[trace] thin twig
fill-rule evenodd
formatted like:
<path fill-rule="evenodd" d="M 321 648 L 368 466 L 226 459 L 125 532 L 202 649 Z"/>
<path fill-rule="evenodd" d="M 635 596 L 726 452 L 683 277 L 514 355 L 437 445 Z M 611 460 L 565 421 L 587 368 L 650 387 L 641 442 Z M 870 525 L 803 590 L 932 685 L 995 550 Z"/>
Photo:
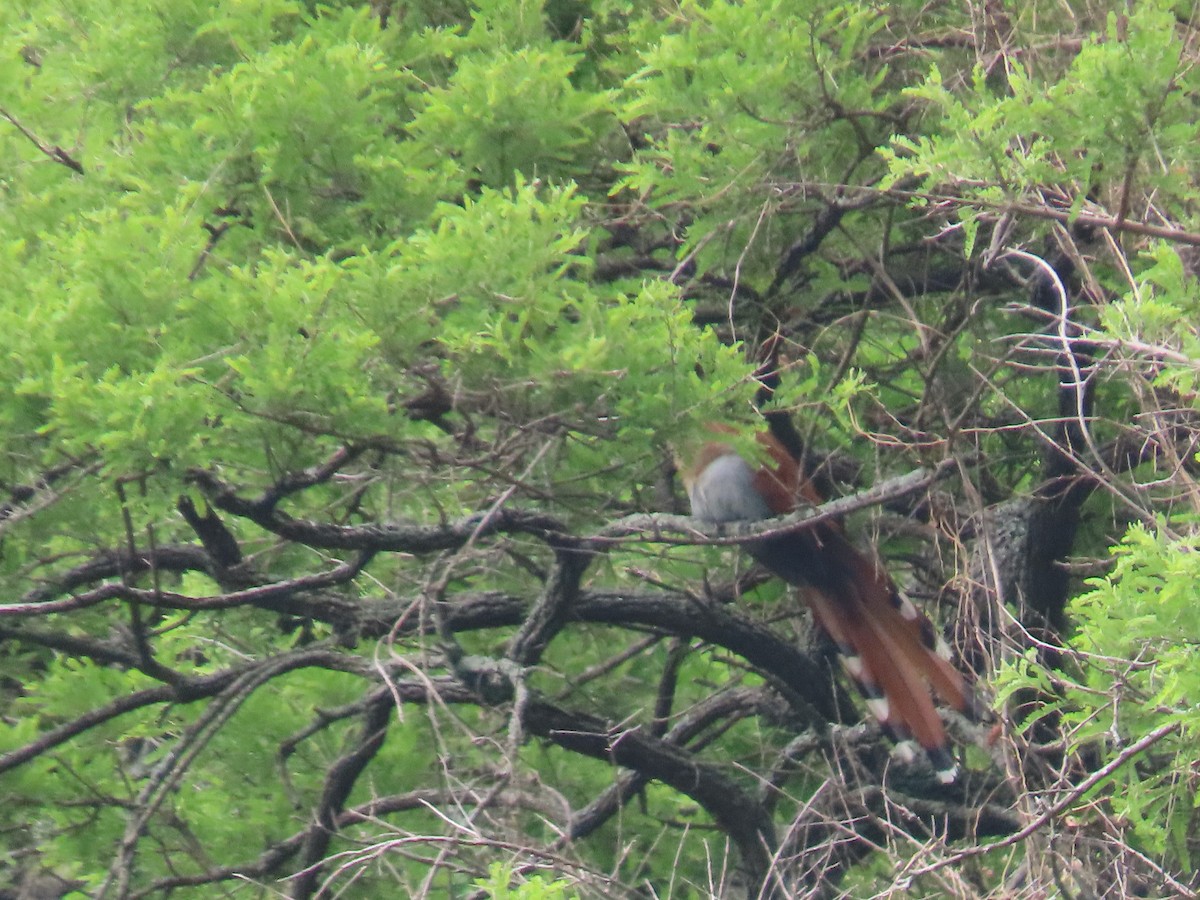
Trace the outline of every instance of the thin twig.
<path fill-rule="evenodd" d="M 1120 767 L 1170 734 L 1180 729 L 1181 723 L 1173 721 L 1160 726 L 1124 749 L 1108 763 L 1087 777 L 1056 802 L 1020 830 L 994 843 L 969 847 L 929 864 L 906 872 L 909 877 L 914 878 L 983 854 L 1022 842 L 1051 820 L 1064 812 L 1080 797 L 1117 771 Z M 1196 896 L 1193 892 L 1187 896 Z M 914 862 L 921 857 L 914 857 Z"/>

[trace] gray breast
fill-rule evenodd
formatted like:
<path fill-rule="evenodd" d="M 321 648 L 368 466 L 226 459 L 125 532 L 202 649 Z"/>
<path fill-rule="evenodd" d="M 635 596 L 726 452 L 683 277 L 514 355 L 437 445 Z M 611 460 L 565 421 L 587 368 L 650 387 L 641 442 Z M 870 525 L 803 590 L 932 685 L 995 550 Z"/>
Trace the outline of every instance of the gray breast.
<path fill-rule="evenodd" d="M 741 456 L 731 453 L 719 457 L 713 461 L 698 475 L 689 492 L 690 501 L 693 515 L 710 522 L 752 521 L 768 518 L 773 515 L 766 502 L 753 485 L 754 470 Z"/>

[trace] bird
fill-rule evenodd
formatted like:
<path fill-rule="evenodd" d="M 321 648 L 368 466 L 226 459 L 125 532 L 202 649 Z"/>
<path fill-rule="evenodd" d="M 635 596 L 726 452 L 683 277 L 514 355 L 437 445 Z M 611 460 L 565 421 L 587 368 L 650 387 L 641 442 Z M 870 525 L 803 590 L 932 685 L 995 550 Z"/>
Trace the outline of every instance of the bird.
<path fill-rule="evenodd" d="M 770 573 L 799 588 L 818 626 L 834 641 L 844 667 L 859 686 L 868 707 L 883 727 L 898 743 L 914 739 L 925 751 L 941 784 L 953 784 L 958 774 L 942 721 L 935 707 L 934 698 L 968 716 L 973 716 L 974 696 L 963 676 L 942 654 L 931 622 L 901 593 L 883 568 L 854 545 L 839 522 L 827 521 L 811 527 L 745 542 L 744 549 Z M 712 438 L 701 444 L 689 463 L 680 469 L 694 517 L 712 524 L 758 521 L 790 513 L 805 505 L 818 505 L 822 499 L 802 471 L 799 462 L 769 430 L 756 434 L 769 462 L 754 466 L 725 438 L 732 430 L 724 426 L 711 426 Z"/>

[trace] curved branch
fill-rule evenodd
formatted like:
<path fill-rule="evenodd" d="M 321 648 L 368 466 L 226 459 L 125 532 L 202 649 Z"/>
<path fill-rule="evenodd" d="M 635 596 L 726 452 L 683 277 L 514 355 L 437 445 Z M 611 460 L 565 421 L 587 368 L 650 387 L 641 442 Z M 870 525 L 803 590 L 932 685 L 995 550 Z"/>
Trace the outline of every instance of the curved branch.
<path fill-rule="evenodd" d="M 47 631 L 32 629 L 10 628 L 0 626 L 0 641 L 10 640 L 47 648 L 73 657 L 90 659 L 101 665 L 115 665 L 133 669 L 139 667 L 140 661 L 138 654 L 123 648 L 109 640 L 83 638 L 65 632 Z"/>
<path fill-rule="evenodd" d="M 318 887 L 322 869 L 320 864 L 325 857 L 347 798 L 368 764 L 382 747 L 393 708 L 391 693 L 377 692 L 377 696 L 368 705 L 364 715 L 359 745 L 337 760 L 326 772 L 324 789 L 315 813 L 315 823 L 308 831 L 300 858 L 301 870 L 295 879 L 291 896 L 298 898 L 310 897 Z"/>
<path fill-rule="evenodd" d="M 702 806 L 739 848 L 746 875 L 753 886 L 749 896 L 760 896 L 759 888 L 764 887 L 769 876 L 776 839 L 773 822 L 761 804 L 717 764 L 698 760 L 687 752 L 638 728 L 626 729 L 587 714 L 567 711 L 543 701 L 531 700 L 526 707 L 523 724 L 528 732 L 544 737 L 568 750 L 638 771 L 648 778 L 660 781 L 690 797 Z"/>
<path fill-rule="evenodd" d="M 591 557 L 569 546 L 557 547 L 554 562 L 540 597 L 525 617 L 521 628 L 511 641 L 506 656 L 520 665 L 527 666 L 536 664 L 548 644 L 569 619 L 571 610 L 578 600 L 580 583 Z"/>
<path fill-rule="evenodd" d="M 664 590 L 615 592 L 582 591 L 570 611 L 570 616 L 578 621 L 627 627 L 645 627 L 684 637 L 694 637 L 737 654 L 759 670 L 772 676 L 791 694 L 792 705 L 813 722 L 854 721 L 859 717 L 848 697 L 837 686 L 828 668 L 790 641 L 782 638 L 764 625 L 733 613 L 723 606 Z M 496 592 L 465 596 L 446 604 L 443 618 L 450 631 L 465 631 L 515 625 L 522 621 L 527 606 L 520 598 Z M 417 632 L 423 625 L 414 618 L 404 619 L 398 624 L 394 608 L 379 611 L 377 616 L 360 622 L 360 634 L 377 637 Z"/>
<path fill-rule="evenodd" d="M 738 720 L 754 715 L 780 716 L 786 711 L 781 709 L 778 698 L 769 692 L 759 688 L 739 688 L 726 691 L 708 698 L 688 711 L 661 739 L 666 743 L 681 747 L 700 737 L 709 727 L 719 723 L 722 730 Z M 573 816 L 563 837 L 553 844 L 557 848 L 569 842 L 583 839 L 599 828 L 621 809 L 650 779 L 644 772 L 631 771 L 622 775 L 589 804 Z M 689 749 L 698 750 L 710 743 L 712 735 L 696 741 Z"/>
<path fill-rule="evenodd" d="M 57 482 L 69 474 L 81 469 L 85 472 L 94 471 L 99 467 L 94 463 L 85 463 L 81 460 L 72 460 L 66 463 L 49 468 L 28 484 L 11 485 L 8 489 L 9 499 L 0 503 L 0 534 L 13 523 L 50 504 L 60 495 L 46 497 L 50 488 Z"/>
<path fill-rule="evenodd" d="M 319 549 L 425 554 L 458 548 L 472 538 L 498 533 L 565 534 L 567 530 L 558 519 L 543 513 L 510 509 L 479 512 L 439 526 L 380 523 L 357 526 L 345 526 L 293 518 L 274 507 L 283 494 L 268 493 L 255 501 L 239 497 L 233 487 L 223 482 L 210 472 L 192 471 L 190 479 L 202 489 L 214 507 L 252 522 L 284 539 Z"/>
<path fill-rule="evenodd" d="M 876 483 L 871 488 L 813 507 L 807 507 L 789 515 L 761 521 L 715 525 L 691 517 L 665 514 L 642 514 L 630 516 L 610 524 L 585 540 L 588 547 L 599 549 L 633 540 L 674 545 L 736 545 L 763 538 L 776 537 L 807 529 L 860 510 L 880 505 L 925 489 L 956 471 L 961 465 L 961 460 L 947 459 L 939 462 L 931 469 L 920 469 Z"/>
<path fill-rule="evenodd" d="M 99 551 L 85 562 L 66 571 L 49 582 L 27 592 L 22 597 L 22 603 L 33 604 L 44 602 L 55 596 L 70 592 L 84 585 L 110 578 L 118 578 L 124 575 L 139 575 L 152 571 L 169 572 L 210 571 L 211 562 L 203 547 L 186 544 L 158 546 L 144 551 L 132 552 L 125 548 Z"/>
<path fill-rule="evenodd" d="M 237 679 L 264 665 L 276 666 L 278 674 L 300 668 L 319 667 L 362 674 L 370 672 L 369 664 L 355 657 L 324 648 L 307 648 L 282 657 L 232 668 L 207 676 L 184 679 L 176 683 L 147 689 L 123 696 L 40 735 L 36 740 L 0 756 L 0 775 L 81 734 L 131 711 L 160 703 L 188 703 L 218 695 Z"/>
<path fill-rule="evenodd" d="M 124 584 L 107 584 L 86 593 L 58 601 L 28 602 L 0 605 L 0 618 L 50 614 L 84 608 L 112 599 L 136 601 L 149 607 L 188 610 L 212 610 L 243 606 L 257 606 L 274 611 L 295 614 L 308 614 L 308 610 L 301 610 L 295 602 L 295 594 L 324 590 L 349 582 L 356 578 L 374 554 L 366 551 L 353 561 L 326 572 L 207 597 L 197 597 L 166 591 L 134 588 Z M 351 610 L 339 607 L 327 599 L 322 599 L 320 610 L 328 621 L 342 622 L 353 617 Z"/>
<path fill-rule="evenodd" d="M 628 625 L 640 624 L 683 636 L 696 637 L 737 654 L 757 669 L 773 677 L 786 688 L 795 708 L 797 698 L 802 701 L 800 712 L 812 722 L 854 721 L 859 717 L 848 697 L 837 688 L 828 669 L 792 642 L 781 638 L 764 625 L 735 615 L 716 604 L 699 602 L 685 595 L 625 593 L 586 593 L 581 598 L 574 613 L 580 620 L 599 623 Z"/>

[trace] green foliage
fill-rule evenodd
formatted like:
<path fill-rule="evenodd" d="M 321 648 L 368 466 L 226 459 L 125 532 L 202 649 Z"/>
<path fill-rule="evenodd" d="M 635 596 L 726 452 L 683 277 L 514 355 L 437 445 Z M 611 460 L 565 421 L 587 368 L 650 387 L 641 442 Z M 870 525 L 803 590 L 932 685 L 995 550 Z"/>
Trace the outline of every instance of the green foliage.
<path fill-rule="evenodd" d="M 485 891 L 490 900 L 572 900 L 578 900 L 579 894 L 569 892 L 571 885 L 565 879 L 546 881 L 541 875 L 535 875 L 525 878 L 514 888 L 509 886 L 513 879 L 513 866 L 494 862 L 490 868 L 488 879 L 476 879 L 476 885 Z"/>
<path fill-rule="evenodd" d="M 1114 552 L 1115 570 L 1075 602 L 1080 624 L 1075 646 L 1087 655 L 1131 661 L 1114 668 L 1101 660 L 1088 670 L 1087 686 L 1106 691 L 1119 684 L 1115 697 L 1100 705 L 1091 698 L 1092 714 L 1077 713 L 1080 741 L 1113 738 L 1122 743 L 1171 721 L 1180 725 L 1180 731 L 1155 747 L 1151 756 L 1121 770 L 1113 785 L 1113 809 L 1130 820 L 1153 853 L 1169 853 L 1190 868 L 1196 863 L 1185 840 L 1192 831 L 1200 796 L 1193 782 L 1196 740 L 1200 729 L 1194 698 L 1200 694 L 1200 679 L 1195 671 L 1194 646 L 1200 638 L 1200 618 L 1189 586 L 1200 573 L 1200 537 L 1190 534 L 1174 538 L 1134 526 Z"/>
<path fill-rule="evenodd" d="M 1200 381 L 1196 360 L 1200 360 L 1200 335 L 1195 324 L 1200 313 L 1200 290 L 1194 277 L 1188 273 L 1178 250 L 1166 244 L 1156 244 L 1144 252 L 1136 281 L 1128 293 L 1104 308 L 1101 318 L 1104 334 L 1116 342 L 1131 345 L 1162 356 L 1166 362 L 1153 373 L 1153 384 L 1157 387 L 1175 392 L 1185 397 L 1194 396 Z"/>
<path fill-rule="evenodd" d="M 1178 172 L 1193 156 L 1197 130 L 1188 95 L 1197 76 L 1182 54 L 1172 2 L 1144 3 L 1126 13 L 1109 12 L 1101 33 L 1093 35 L 1063 67 L 1036 72 L 1017 59 L 1005 59 L 1005 90 L 998 90 L 994 74 L 976 66 L 964 91 L 957 85 L 958 73 L 944 73 L 934 64 L 923 83 L 909 89 L 908 94 L 926 104 L 930 114 L 940 119 L 930 135 L 896 135 L 881 152 L 890 169 L 885 185 L 916 176 L 929 200 L 947 191 L 970 200 L 960 211 L 970 251 L 975 218 L 1039 196 L 1039 192 L 1052 188 L 1060 205 L 1077 214 L 1090 196 L 1095 200 L 1105 172 L 1121 171 L 1126 197 L 1136 184 L 1160 194 L 1171 202 L 1184 199 Z"/>
<path fill-rule="evenodd" d="M 444 88 L 428 93 L 423 107 L 410 124 L 411 133 L 439 156 L 456 155 L 467 172 L 474 172 L 487 185 L 507 184 L 514 170 L 548 177 L 576 175 L 587 171 L 588 155 L 582 152 L 596 143 L 611 101 L 603 92 L 577 90 L 570 81 L 581 56 L 556 45 L 544 48 L 524 47 L 512 53 L 490 54 L 483 58 L 467 57 L 460 64 Z"/>
<path fill-rule="evenodd" d="M 574 181 L 590 179 L 615 128 L 613 87 L 601 83 L 587 48 L 550 35 L 540 5 L 485 5 L 456 19 L 429 18 L 425 29 L 382 28 L 366 4 L 320 7 L 281 0 L 271 3 L 92 5 L 83 11 L 23 2 L 0 9 L 0 55 L 9 123 L 0 133 L 2 166 L 0 328 L 22 338 L 0 354 L 1 375 L 16 391 L 1 407 L 4 481 L 16 485 L 67 459 L 95 469 L 22 533 L 5 540 L 2 571 L 13 580 L 40 560 L 80 561 L 96 548 L 124 544 L 127 524 L 163 543 L 194 539 L 174 510 L 187 471 L 218 468 L 253 486 L 317 463 L 342 442 L 395 446 L 435 439 L 437 428 L 397 413 L 396 403 L 436 379 L 469 398 L 489 439 L 503 440 L 510 423 L 552 418 L 581 436 L 545 458 L 539 476 L 550 491 L 559 480 L 587 491 L 612 490 L 600 474 L 616 461 L 657 456 L 672 433 L 718 406 L 743 406 L 754 386 L 739 352 L 693 326 L 678 288 L 663 282 L 608 284 L 593 281 L 598 206 Z M 285 837 L 319 797 L 322 773 L 353 738 L 354 721 L 317 729 L 285 763 L 275 756 L 317 709 L 350 702 L 356 679 L 298 672 L 253 692 L 190 767 L 181 789 L 148 825 L 168 848 L 140 876 L 149 879 L 203 867 L 198 845 L 214 859 L 243 857 Z M 126 824 L 121 812 L 201 717 L 200 707 L 184 703 L 127 714 L 90 732 L 88 741 L 24 767 L 6 781 L 6 834 L 27 810 L 43 804 L 41 866 L 96 887 Z M 0 725 L 0 746 L 17 750 L 37 733 L 115 703 L 154 682 L 120 666 L 47 650 L 35 644 L 6 644 L 4 661 L 34 672 Z M 155 621 L 154 658 L 201 677 L 280 650 L 278 628 L 237 612 L 217 617 L 176 614 Z M 487 487 L 470 482 L 395 492 L 363 506 L 372 513 L 429 520 L 431 510 L 473 509 Z M 378 791 L 416 789 L 434 765 L 418 724 L 389 739 L 380 757 L 398 776 L 360 788 L 359 803 Z M 273 547 L 245 524 L 228 523 L 235 534 L 280 572 L 313 564 L 312 552 Z M 220 592 L 210 577 L 161 573 L 156 583 L 197 597 Z M 122 627 L 102 608 L 69 619 L 78 638 Z M 73 810 L 68 797 L 80 785 L 109 802 Z M 61 147 L 84 174 L 50 160 L 39 147 Z M 585 436 L 599 420 L 623 448 Z M 412 480 L 419 467 L 396 461 L 388 477 Z M 314 512 L 337 493 L 319 490 L 303 499 Z M 587 40 L 605 37 L 599 16 Z M 282 764 L 290 794 L 275 783 Z"/>
<path fill-rule="evenodd" d="M 665 547 L 637 534 L 611 549 L 588 539 L 625 515 L 683 508 L 667 456 L 716 420 L 744 429 L 735 440 L 752 454 L 766 357 L 781 368 L 767 410 L 790 417 L 838 490 L 955 453 L 972 489 L 905 513 L 893 572 L 932 597 L 964 581 L 934 533 L 960 541 L 991 504 L 1038 487 L 1038 464 L 1058 415 L 1058 371 L 1021 342 L 1032 326 L 1009 312 L 1026 290 L 972 264 L 1003 211 L 1014 214 L 1013 247 L 1075 234 L 1057 220 L 1093 208 L 1194 232 L 1196 62 L 1168 2 L 1086 16 L 1046 2 L 1012 12 L 1011 56 L 945 39 L 977 32 L 976 9 L 808 0 L 301 2 L 297 0 L 15 0 L 0 5 L 0 375 L 0 679 L 0 880 L 42 869 L 96 894 L 207 896 L 234 871 L 261 891 L 291 892 L 305 869 L 330 880 L 320 889 L 374 897 L 426 890 L 453 865 L 452 887 L 527 900 L 587 896 L 589 874 L 614 873 L 604 889 L 683 897 L 719 891 L 716 856 L 735 858 L 726 824 L 684 790 L 651 780 L 588 842 L 558 846 L 573 817 L 620 781 L 619 766 L 522 733 L 520 714 L 467 693 L 457 653 L 501 660 L 533 625 L 570 548 L 596 554 L 536 665 L 515 664 L 531 697 L 604 720 L 610 751 L 627 731 L 656 738 L 713 697 L 756 690 L 779 705 L 731 712 L 673 750 L 714 766 L 750 798 L 778 777 L 768 814 L 783 837 L 847 771 L 825 724 L 780 686 L 787 679 L 695 637 L 709 607 L 801 640 L 794 598 L 777 582 L 746 589 L 728 548 Z M 1073 749 L 1107 758 L 1165 721 L 1180 728 L 1091 794 L 1131 828 L 1146 853 L 1194 867 L 1196 684 L 1186 655 L 1199 625 L 1187 596 L 1199 547 L 1180 518 L 1163 515 L 1161 531 L 1131 530 L 1110 574 L 1075 602 L 1075 649 L 1089 661 L 1070 685 L 1025 656 L 1004 681 L 1003 699 L 1061 692 L 1030 716 L 1069 727 Z M 1180 243 L 1112 232 L 1113 259 L 1090 245 L 1078 317 L 1106 374 L 1095 442 L 1173 409 L 1182 414 L 1145 443 L 1175 450 L 1200 390 L 1200 293 Z M 678 620 L 584 618 L 581 609 L 626 597 L 688 602 Z M 910 847 L 842 865 L 855 892 L 884 894 Z M 572 856 L 566 879 L 493 863 L 495 849 L 527 846 Z M 1172 498 L 1118 484 L 1112 494 L 1167 513 Z M 381 696 L 394 705 L 382 745 L 363 729 Z M 801 765 L 782 754 L 799 731 L 821 736 Z M 1036 52 L 1061 35 L 1077 52 Z M 137 857 L 117 872 L 132 833 Z"/>
<path fill-rule="evenodd" d="M 1131 755 L 1107 778 L 1081 799 L 1081 816 L 1097 808 L 1129 830 L 1141 852 L 1191 872 L 1200 861 L 1190 837 L 1197 823 L 1196 738 L 1200 724 L 1193 701 L 1200 691 L 1193 659 L 1200 628 L 1191 586 L 1200 572 L 1200 544 L 1190 515 L 1157 515 L 1155 528 L 1135 523 L 1110 551 L 1111 572 L 1091 581 L 1070 607 L 1075 632 L 1069 645 L 1077 655 L 1070 674 L 1048 674 L 1031 651 L 999 673 L 1000 699 L 1054 698 L 1026 709 L 1024 725 L 1033 729 L 1057 721 L 1067 732 L 1072 750 L 1114 763 L 1139 737 L 1165 729 L 1165 733 L 1146 753 Z M 1138 259 L 1130 261 L 1131 279 L 1123 292 L 1099 311 L 1096 346 L 1150 356 L 1156 363 L 1144 377 L 1160 397 L 1171 396 L 1185 406 L 1194 406 L 1200 348 L 1194 323 L 1200 306 L 1195 279 L 1177 248 L 1159 241 L 1147 245 Z M 1176 51 L 1168 49 L 1156 54 L 1147 51 L 1149 77 L 1169 77 L 1163 68 Z M 1130 24 L 1130 41 L 1154 44 L 1145 21 Z M 1149 22 L 1165 22 L 1148 12 Z"/>
<path fill-rule="evenodd" d="M 661 424 L 744 378 L 731 353 L 689 327 L 677 294 L 654 285 L 627 294 L 598 292 L 587 283 L 585 197 L 569 185 L 541 188 L 528 181 L 447 203 L 456 176 L 438 167 L 455 157 L 467 176 L 487 159 L 496 183 L 510 182 L 514 168 L 545 177 L 551 159 L 577 159 L 579 143 L 595 139 L 578 124 L 605 108 L 607 91 L 580 91 L 568 83 L 574 56 L 555 44 L 483 57 L 484 36 L 457 37 L 466 55 L 444 88 L 405 99 L 417 83 L 401 76 L 404 62 L 456 50 L 435 32 L 402 41 L 378 29 L 364 8 L 310 17 L 290 4 L 256 11 L 234 4 L 198 28 L 192 54 L 217 38 L 233 39 L 243 58 L 139 102 L 136 129 L 88 152 L 106 182 L 125 186 L 109 205 L 57 221 L 40 239 L 9 242 L 3 266 L 25 301 L 0 311 L 8 326 L 34 340 L 5 362 L 23 402 L 2 412 L 11 422 L 52 437 L 58 449 L 77 454 L 101 449 L 109 472 L 138 472 L 166 462 L 181 468 L 231 460 L 226 437 L 249 449 L 269 444 L 278 464 L 303 465 L 303 447 L 281 447 L 280 423 L 316 434 L 365 437 L 391 430 L 385 397 L 432 340 L 443 349 L 443 369 L 468 390 L 507 390 L 503 384 L 543 386 L 523 399 L 527 409 L 548 414 L 609 394 L 611 411 L 633 429 L 631 396 L 658 401 L 642 407 L 642 420 Z M 52 190 L 14 180 L 20 203 L 39 208 L 77 186 L 61 177 Z M 657 370 L 637 371 L 651 347 L 672 346 L 664 381 Z M 508 127 L 472 105 L 524 122 L 506 163 Z M 703 361 L 708 380 L 674 377 L 680 359 Z M 201 227 L 221 230 L 218 249 L 209 256 Z M 51 62 L 68 65 L 65 49 L 45 63 L 33 82 L 50 77 Z M 479 68 L 523 61 L 527 75 Z M 402 141 L 389 136 L 406 109 L 411 116 Z M 493 93 L 500 88 L 531 92 L 500 102 Z M 613 342 L 613 333 L 637 333 L 640 342 Z M 476 25 L 493 38 L 501 34 L 482 16 Z M 10 148 L 27 158 L 31 149 L 8 136 Z M 630 376 L 638 383 L 626 390 L 605 388 Z M 26 219 L 26 210 L 13 203 L 9 215 Z M 564 316 L 578 319 L 571 331 L 560 327 Z M 530 109 L 546 114 L 545 122 L 526 118 Z M 47 32 L 9 37 L 49 40 Z M 541 94 L 552 89 L 566 107 Z"/>
<path fill-rule="evenodd" d="M 790 182 L 801 182 L 814 190 L 833 189 L 871 157 L 875 127 L 893 98 L 880 89 L 887 75 L 886 66 L 863 67 L 860 54 L 884 20 L 856 5 L 820 2 L 799 4 L 763 0 L 755 3 L 697 2 L 684 4 L 675 18 L 639 20 L 631 37 L 643 66 L 628 77 L 623 116 L 637 124 L 648 146 L 625 166 L 621 188 L 638 195 L 651 194 L 664 207 L 684 202 L 694 218 L 680 252 L 696 252 L 700 260 L 737 260 L 740 272 L 760 275 L 780 250 L 775 230 L 797 206 L 772 194 L 787 196 Z M 832 113 L 841 108 L 863 110 L 862 128 L 855 129 Z M 860 145 L 847 156 L 846 144 Z"/>
<path fill-rule="evenodd" d="M 1195 667 L 1195 647 L 1200 638 L 1200 612 L 1196 607 L 1193 586 L 1200 573 L 1200 536 L 1190 530 L 1174 537 L 1165 526 L 1155 530 L 1135 525 L 1112 550 L 1113 569 L 1107 576 L 1090 580 L 1090 589 L 1076 598 L 1071 607 L 1077 629 L 1070 646 L 1080 655 L 1078 680 L 1050 679 L 1030 658 L 1009 667 L 1000 682 L 1002 699 L 1030 689 L 1058 694 L 1058 701 L 1035 710 L 1034 717 L 1061 716 L 1075 750 L 1090 749 L 1110 760 L 1138 738 L 1164 726 L 1177 725 L 1145 755 L 1134 756 L 1080 801 L 1098 805 L 1131 827 L 1145 852 L 1191 870 L 1200 862 L 1187 838 L 1194 832 L 1200 798 L 1194 776 L 1200 720 L 1194 699 L 1200 695 L 1200 676 Z"/>

